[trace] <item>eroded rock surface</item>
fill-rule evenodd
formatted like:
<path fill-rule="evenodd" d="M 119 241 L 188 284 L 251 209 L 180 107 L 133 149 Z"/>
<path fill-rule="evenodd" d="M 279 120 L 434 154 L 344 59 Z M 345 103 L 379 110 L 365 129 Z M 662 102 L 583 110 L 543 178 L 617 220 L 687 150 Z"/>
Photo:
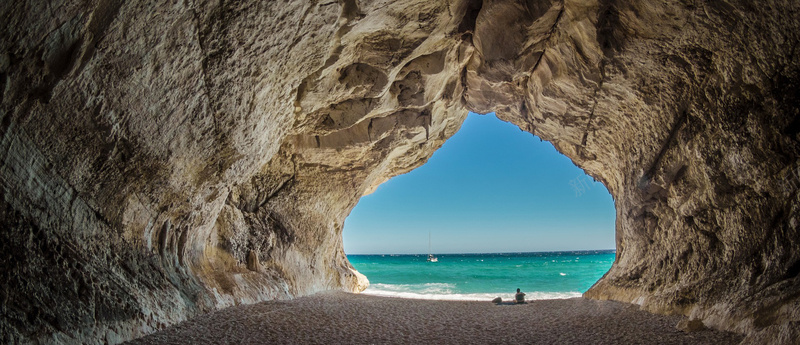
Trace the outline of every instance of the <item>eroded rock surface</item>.
<path fill-rule="evenodd" d="M 800 259 L 798 225 L 800 166 L 798 3 L 793 1 L 690 2 L 686 1 L 354 1 L 100 1 L 7 1 L 0 4 L 2 35 L 0 39 L 0 182 L 1 342 L 116 342 L 137 337 L 201 313 L 236 304 L 295 297 L 329 289 L 362 290 L 367 282 L 346 262 L 341 239 L 342 222 L 359 198 L 387 179 L 419 166 L 458 129 L 468 111 L 491 112 L 549 141 L 592 176 L 603 182 L 617 201 L 617 260 L 610 271 L 585 296 L 636 303 L 653 312 L 686 314 L 708 326 L 751 334 L 750 341 L 794 339 L 800 316 Z"/>

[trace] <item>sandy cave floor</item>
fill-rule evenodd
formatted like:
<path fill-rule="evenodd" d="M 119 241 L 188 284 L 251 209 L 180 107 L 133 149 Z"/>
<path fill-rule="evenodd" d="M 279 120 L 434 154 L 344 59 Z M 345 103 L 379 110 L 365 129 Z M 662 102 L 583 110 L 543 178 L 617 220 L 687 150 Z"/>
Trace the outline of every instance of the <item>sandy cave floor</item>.
<path fill-rule="evenodd" d="M 489 302 L 415 300 L 352 294 L 341 292 L 327 292 L 288 301 L 276 301 L 229 308 L 195 318 L 127 344 L 718 344 L 737 344 L 743 337 L 736 334 L 710 330 L 687 333 L 679 330 L 674 326 L 684 317 L 655 315 L 640 310 L 634 305 L 615 302 L 589 300 L 584 298 L 532 301 L 523 305 L 496 305 Z"/>

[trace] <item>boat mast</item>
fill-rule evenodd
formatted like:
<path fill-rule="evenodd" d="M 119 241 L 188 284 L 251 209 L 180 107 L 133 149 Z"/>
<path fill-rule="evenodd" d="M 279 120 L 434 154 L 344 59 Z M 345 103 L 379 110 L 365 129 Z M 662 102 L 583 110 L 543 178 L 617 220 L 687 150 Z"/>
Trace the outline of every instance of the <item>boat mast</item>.
<path fill-rule="evenodd" d="M 429 229 L 429 252 L 427 260 L 429 262 L 438 262 L 438 259 L 432 254 L 431 245 L 431 232 Z"/>
<path fill-rule="evenodd" d="M 429 231 L 429 256 L 432 255 L 431 246 L 431 231 Z"/>

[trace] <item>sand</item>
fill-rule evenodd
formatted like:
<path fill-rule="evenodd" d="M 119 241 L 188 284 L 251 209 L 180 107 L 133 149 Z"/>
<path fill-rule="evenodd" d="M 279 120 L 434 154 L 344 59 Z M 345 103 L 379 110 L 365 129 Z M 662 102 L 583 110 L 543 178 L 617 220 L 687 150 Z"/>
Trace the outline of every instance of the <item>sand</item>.
<path fill-rule="evenodd" d="M 520 305 L 495 305 L 490 302 L 417 300 L 352 294 L 341 292 L 326 292 L 289 301 L 278 301 L 233 307 L 199 317 L 133 341 L 129 344 L 718 344 L 736 344 L 742 340 L 741 335 L 710 330 L 687 333 L 676 329 L 676 324 L 684 317 L 654 315 L 640 310 L 634 305 L 615 302 L 590 300 L 581 298 L 533 301 Z"/>

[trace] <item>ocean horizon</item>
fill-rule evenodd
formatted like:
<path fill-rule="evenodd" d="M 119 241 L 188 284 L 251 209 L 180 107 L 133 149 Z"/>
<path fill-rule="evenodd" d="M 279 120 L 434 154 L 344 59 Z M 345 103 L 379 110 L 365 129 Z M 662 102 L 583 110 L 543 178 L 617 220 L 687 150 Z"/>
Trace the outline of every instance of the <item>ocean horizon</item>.
<path fill-rule="evenodd" d="M 496 253 L 434 254 L 439 262 L 427 262 L 428 254 L 351 254 L 347 256 L 353 266 L 370 280 L 370 286 L 362 293 L 377 296 L 424 299 L 447 300 L 476 300 L 485 301 L 500 297 L 504 300 L 511 300 L 518 287 L 526 293 L 526 300 L 559 299 L 579 297 L 607 272 L 615 258 L 616 249 L 600 250 Z"/>

